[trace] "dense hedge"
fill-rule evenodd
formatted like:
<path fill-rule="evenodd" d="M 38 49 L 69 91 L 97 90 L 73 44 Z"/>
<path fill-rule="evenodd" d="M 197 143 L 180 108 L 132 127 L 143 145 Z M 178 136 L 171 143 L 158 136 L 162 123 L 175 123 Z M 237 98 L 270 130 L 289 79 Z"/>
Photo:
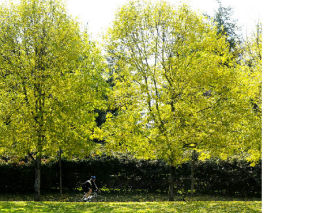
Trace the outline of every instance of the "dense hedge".
<path fill-rule="evenodd" d="M 69 190 L 74 190 L 91 175 L 97 175 L 97 183 L 99 187 L 105 187 L 111 189 L 116 189 L 122 192 L 136 191 L 155 192 L 167 192 L 168 184 L 169 167 L 163 162 L 158 160 L 153 161 L 111 158 L 107 157 L 102 159 L 77 161 L 62 161 L 63 187 Z M 195 188 L 197 192 L 201 193 L 237 195 L 242 196 L 261 196 L 261 162 L 254 167 L 250 167 L 248 163 L 243 161 L 226 162 L 226 161 L 212 161 L 198 162 L 195 165 Z M 20 192 L 33 192 L 34 170 L 32 164 L 19 166 L 11 164 L 0 165 L 0 192 L 9 192 L 13 193 Z M 43 164 L 41 172 L 41 186 L 43 191 L 52 190 L 57 190 L 59 183 L 59 173 L 58 162 Z M 178 167 L 175 171 L 175 182 L 176 190 L 182 192 L 187 192 L 190 188 L 190 164 L 186 163 Z"/>

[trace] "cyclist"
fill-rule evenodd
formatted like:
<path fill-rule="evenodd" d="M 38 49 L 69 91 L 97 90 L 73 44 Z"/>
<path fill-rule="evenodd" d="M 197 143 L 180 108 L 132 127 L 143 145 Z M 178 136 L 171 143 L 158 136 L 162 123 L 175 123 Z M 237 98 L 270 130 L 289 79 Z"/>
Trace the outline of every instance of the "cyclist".
<path fill-rule="evenodd" d="M 91 176 L 89 180 L 85 181 L 82 185 L 82 188 L 85 193 L 83 200 L 87 201 L 87 200 L 91 198 L 90 196 L 93 190 L 96 191 L 98 191 L 98 187 L 97 187 L 95 182 L 96 178 L 96 176 Z"/>

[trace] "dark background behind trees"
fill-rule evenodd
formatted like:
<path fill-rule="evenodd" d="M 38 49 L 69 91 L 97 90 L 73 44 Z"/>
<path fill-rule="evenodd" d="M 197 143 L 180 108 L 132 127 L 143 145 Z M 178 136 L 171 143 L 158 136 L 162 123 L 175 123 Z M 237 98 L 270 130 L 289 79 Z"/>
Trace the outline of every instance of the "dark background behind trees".
<path fill-rule="evenodd" d="M 124 193 L 135 192 L 158 193 L 167 193 L 168 187 L 168 182 L 169 168 L 163 161 L 157 160 L 150 161 L 144 160 L 130 159 L 126 157 L 117 158 L 109 157 L 88 160 L 72 161 L 62 160 L 62 164 L 63 184 L 64 190 L 75 191 L 79 188 L 81 183 L 88 179 L 90 175 L 96 175 L 98 184 L 100 188 L 107 188 L 107 192 L 119 192 Z M 195 185 L 196 193 L 249 197 L 261 197 L 261 162 L 253 167 L 250 166 L 248 162 L 235 160 L 233 161 L 209 160 L 207 161 L 197 161 L 195 164 Z M 32 185 L 34 178 L 34 170 L 32 164 L 17 165 L 11 164 L 0 164 L 0 191 L 8 193 L 32 193 L 33 189 Z M 59 188 L 59 167 L 58 162 L 51 162 L 43 164 L 41 177 L 42 179 L 41 186 L 44 191 L 51 192 L 58 192 Z M 175 191 L 179 193 L 187 193 L 190 188 L 191 183 L 190 176 L 190 163 L 184 163 L 175 170 Z"/>

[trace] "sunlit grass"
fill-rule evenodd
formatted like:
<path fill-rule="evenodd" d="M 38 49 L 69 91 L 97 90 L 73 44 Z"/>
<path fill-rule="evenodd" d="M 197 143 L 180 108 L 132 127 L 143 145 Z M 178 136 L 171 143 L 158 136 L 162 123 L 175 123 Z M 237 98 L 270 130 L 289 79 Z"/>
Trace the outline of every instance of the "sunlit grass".
<path fill-rule="evenodd" d="M 15 201 L 13 202 L 5 201 L 0 203 L 0 212 L 222 212 L 229 213 L 236 212 L 234 213 L 243 212 L 261 212 L 261 201 L 207 201 L 177 202 L 93 202 L 89 203 L 79 202 L 51 202 L 47 201 L 45 202 L 23 201 Z"/>

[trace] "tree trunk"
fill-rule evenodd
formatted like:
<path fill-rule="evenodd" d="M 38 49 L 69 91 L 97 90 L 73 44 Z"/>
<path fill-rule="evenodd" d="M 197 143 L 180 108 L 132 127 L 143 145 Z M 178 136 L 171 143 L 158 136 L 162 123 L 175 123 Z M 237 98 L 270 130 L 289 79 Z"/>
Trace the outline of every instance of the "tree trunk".
<path fill-rule="evenodd" d="M 35 177 L 34 188 L 35 192 L 34 199 L 36 201 L 40 201 L 40 185 L 41 169 L 41 155 L 39 154 L 36 155 L 35 164 Z"/>
<path fill-rule="evenodd" d="M 174 201 L 174 167 L 172 166 L 170 166 L 169 181 L 169 201 Z"/>
<path fill-rule="evenodd" d="M 194 170 L 195 163 L 196 157 L 196 152 L 194 149 L 192 153 L 191 166 L 191 195 L 194 195 L 194 191 L 195 189 L 194 184 L 195 186 Z"/>
<path fill-rule="evenodd" d="M 59 185 L 60 195 L 62 195 L 62 170 L 61 157 L 62 151 L 60 147 L 59 152 Z"/>

